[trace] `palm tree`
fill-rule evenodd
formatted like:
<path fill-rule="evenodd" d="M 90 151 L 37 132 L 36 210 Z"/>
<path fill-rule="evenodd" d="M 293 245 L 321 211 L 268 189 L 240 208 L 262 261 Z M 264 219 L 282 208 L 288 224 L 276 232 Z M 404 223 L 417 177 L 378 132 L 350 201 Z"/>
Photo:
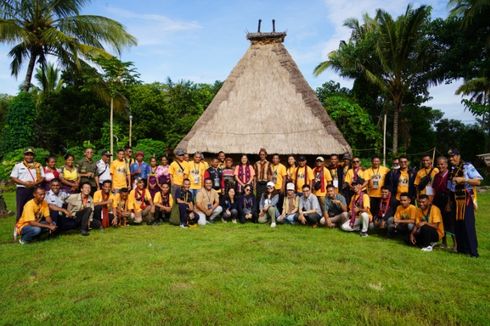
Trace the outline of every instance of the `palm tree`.
<path fill-rule="evenodd" d="M 393 108 L 393 152 L 398 153 L 399 116 L 403 108 L 404 97 L 410 89 L 411 85 L 416 82 L 424 70 L 425 64 L 424 54 L 420 51 L 420 45 L 424 37 L 422 30 L 430 14 L 430 7 L 422 6 L 414 10 L 409 5 L 404 14 L 395 20 L 384 10 L 378 9 L 374 20 L 368 16 L 364 16 L 364 24 L 360 25 L 356 20 L 349 20 L 345 23 L 353 30 L 349 42 L 342 42 L 337 50 L 329 54 L 329 60 L 321 63 L 315 68 L 314 72 L 317 76 L 329 67 L 341 72 L 344 76 L 353 76 L 361 74 L 371 83 L 379 88 L 385 95 L 386 99 L 390 101 Z"/>
<path fill-rule="evenodd" d="M 60 75 L 60 70 L 52 63 L 47 63 L 46 67 L 38 67 L 34 77 L 37 81 L 41 88 L 42 92 L 46 94 L 49 93 L 58 93 L 63 86 L 64 82 Z"/>
<path fill-rule="evenodd" d="M 56 56 L 62 66 L 78 69 L 85 60 L 90 60 L 95 57 L 103 56 L 107 57 L 106 45 L 119 54 L 124 47 L 136 45 L 136 39 L 128 33 L 120 23 L 105 17 L 93 15 L 80 15 L 80 9 L 90 0 L 0 0 L 0 42 L 14 45 L 8 55 L 13 58 L 10 66 L 12 75 L 17 76 L 24 62 L 28 60 L 27 68 L 23 90 L 28 91 L 31 86 L 31 81 L 36 64 L 46 65 L 48 56 Z"/>

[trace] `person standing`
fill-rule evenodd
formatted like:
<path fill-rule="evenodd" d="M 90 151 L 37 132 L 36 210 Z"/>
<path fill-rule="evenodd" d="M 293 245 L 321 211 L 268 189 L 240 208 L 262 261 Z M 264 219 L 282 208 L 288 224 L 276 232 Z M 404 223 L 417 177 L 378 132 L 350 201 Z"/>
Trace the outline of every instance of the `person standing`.
<path fill-rule="evenodd" d="M 258 202 L 261 198 L 263 193 L 266 191 L 268 182 L 272 180 L 272 174 L 271 163 L 267 159 L 267 152 L 263 147 L 259 151 L 259 160 L 254 164 L 255 176 L 254 185 L 255 183 L 256 198 Z"/>
<path fill-rule="evenodd" d="M 24 158 L 22 162 L 16 164 L 11 172 L 10 177 L 12 181 L 16 184 L 16 221 L 18 221 L 22 215 L 25 204 L 33 198 L 33 192 L 36 187 L 44 181 L 44 172 L 40 163 L 34 161 L 35 154 L 33 148 L 27 148 L 24 152 Z"/>
<path fill-rule="evenodd" d="M 60 170 L 56 168 L 56 157 L 52 156 L 48 156 L 45 161 L 46 165 L 43 170 L 44 170 L 44 176 L 43 187 L 45 191 L 49 191 L 50 189 L 50 184 L 51 180 L 55 179 L 59 179 L 60 171 Z"/>
<path fill-rule="evenodd" d="M 112 155 L 109 151 L 103 149 L 102 153 L 101 158 L 96 164 L 97 169 L 95 178 L 97 183 L 97 188 L 99 191 L 102 185 L 105 181 L 112 181 L 110 166 L 109 162 Z"/>
<path fill-rule="evenodd" d="M 131 164 L 130 169 L 131 178 L 133 189 L 134 187 L 135 189 L 137 180 L 138 180 L 142 179 L 146 181 L 150 172 L 150 167 L 147 163 L 143 161 L 144 157 L 144 152 L 139 150 L 136 154 L 136 160 L 135 162 Z"/>
<path fill-rule="evenodd" d="M 450 236 L 453 242 L 453 250 L 456 251 L 457 249 L 455 238 L 455 221 L 454 214 L 452 214 L 450 204 L 450 192 L 447 186 L 449 178 L 448 162 L 447 158 L 442 156 L 437 159 L 437 165 L 439 172 L 434 177 L 432 185 L 434 191 L 433 204 L 438 207 L 441 211 L 445 233 L 445 234 L 442 240 L 442 245 L 447 248 L 447 237 Z"/>
<path fill-rule="evenodd" d="M 160 165 L 158 166 L 156 171 L 158 184 L 160 187 L 165 183 L 169 185 L 171 184 L 171 177 L 169 172 L 169 168 L 170 168 L 168 159 L 166 156 L 162 156 L 160 160 L 161 160 Z"/>
<path fill-rule="evenodd" d="M 193 197 L 197 197 L 197 193 L 201 190 L 204 184 L 204 177 L 205 173 L 208 168 L 208 164 L 202 161 L 202 155 L 199 151 L 193 154 L 193 161 L 188 163 L 188 168 L 189 174 L 188 176 L 191 182 L 190 190 L 193 194 Z"/>
<path fill-rule="evenodd" d="M 122 189 L 130 189 L 131 185 L 130 180 L 130 173 L 129 168 L 126 163 L 124 155 L 126 154 L 123 149 L 119 149 L 117 153 L 117 159 L 112 162 L 110 166 L 110 175 L 111 173 L 113 192 L 118 193 Z"/>
<path fill-rule="evenodd" d="M 336 193 L 341 193 L 341 189 L 344 181 L 343 182 L 344 178 L 343 168 L 339 163 L 339 159 L 337 154 L 333 154 L 330 156 L 329 169 L 332 179 L 332 183 L 335 188 Z"/>
<path fill-rule="evenodd" d="M 433 167 L 432 160 L 430 155 L 424 155 L 421 160 L 422 164 L 422 167 L 416 174 L 414 182 L 415 190 L 416 188 L 417 198 L 421 194 L 427 194 L 430 200 L 434 199 L 433 198 L 434 192 L 432 184 L 434 177 L 439 171 L 437 167 Z"/>
<path fill-rule="evenodd" d="M 390 172 L 388 180 L 385 181 L 389 187 L 392 194 L 394 194 L 399 202 L 401 193 L 408 193 L 411 199 L 415 198 L 416 193 L 414 184 L 415 174 L 409 167 L 409 162 L 407 156 L 401 155 L 398 160 L 400 165 L 398 169 L 394 169 Z"/>
<path fill-rule="evenodd" d="M 80 177 L 79 183 L 89 183 L 92 189 L 91 194 L 93 195 L 98 188 L 96 179 L 97 167 L 96 163 L 93 159 L 93 148 L 86 148 L 84 152 L 84 156 L 77 164 L 77 170 Z"/>
<path fill-rule="evenodd" d="M 61 170 L 60 175 L 60 179 L 63 185 L 63 190 L 69 193 L 76 193 L 79 191 L 80 183 L 80 176 L 77 169 L 74 165 L 74 159 L 75 159 L 74 155 L 67 153 L 64 157 L 65 163 Z"/>
<path fill-rule="evenodd" d="M 293 176 L 295 186 L 298 196 L 302 197 L 302 193 L 299 191 L 302 191 L 304 185 L 308 185 L 311 192 L 313 184 L 314 176 L 313 171 L 307 164 L 306 158 L 303 156 L 298 157 L 299 166 L 295 169 L 294 178 Z"/>
<path fill-rule="evenodd" d="M 390 170 L 386 167 L 381 165 L 381 159 L 377 156 L 373 156 L 371 160 L 371 167 L 364 171 L 364 177 L 367 181 L 367 192 L 370 198 L 371 211 L 375 219 L 378 215 L 378 211 L 380 206 L 380 202 L 382 197 L 382 189 L 385 184 L 386 177 Z M 391 197 L 391 191 L 390 194 Z"/>
<path fill-rule="evenodd" d="M 133 151 L 131 147 L 130 146 L 126 146 L 124 149 L 124 152 L 123 159 L 125 163 L 128 170 L 130 170 L 131 165 L 135 162 L 135 159 L 131 156 L 133 155 Z"/>
<path fill-rule="evenodd" d="M 51 219 L 47 202 L 44 200 L 45 196 L 45 190 L 38 186 L 33 191 L 33 199 L 31 199 L 24 205 L 21 216 L 16 225 L 16 234 L 20 235 L 19 243 L 24 244 L 29 243 L 39 238 L 42 233 L 49 232 L 54 232 L 57 228 Z"/>
<path fill-rule="evenodd" d="M 286 174 L 286 183 L 293 183 L 294 186 L 295 181 L 295 177 L 297 166 L 296 160 L 294 156 L 290 155 L 289 157 L 288 155 Z"/>
<path fill-rule="evenodd" d="M 184 159 L 185 152 L 181 149 L 175 149 L 175 159 L 170 165 L 169 169 L 169 173 L 171 177 L 171 193 L 174 198 L 177 198 L 176 194 L 178 189 L 182 188 L 184 179 L 188 178 L 189 174 L 189 170 L 188 163 Z"/>
<path fill-rule="evenodd" d="M 158 182 L 157 169 L 158 169 L 156 156 L 155 158 L 153 155 L 150 159 L 150 170 L 148 175 L 147 180 L 148 189 L 153 200 L 154 200 L 155 195 L 160 191 L 160 187 Z"/>
<path fill-rule="evenodd" d="M 244 193 L 244 187 L 248 185 L 252 186 L 253 181 L 255 176 L 254 168 L 250 164 L 247 155 L 242 155 L 241 159 L 240 164 L 235 167 L 234 175 L 237 182 L 237 191 L 240 195 Z"/>
<path fill-rule="evenodd" d="M 355 193 L 354 185 L 360 181 L 362 186 L 363 190 L 364 191 L 368 182 L 364 175 L 364 170 L 361 165 L 361 161 L 359 157 L 353 157 L 352 162 L 352 166 L 345 175 L 344 182 L 346 186 L 346 190 L 349 190 L 345 193 L 346 199 L 349 203 L 351 198 Z"/>
<path fill-rule="evenodd" d="M 325 161 L 323 157 L 320 156 L 316 158 L 316 165 L 313 171 L 314 178 L 313 185 L 313 191 L 314 195 L 318 198 L 321 209 L 323 210 L 325 206 L 325 202 L 327 191 L 327 186 L 332 183 L 332 178 L 329 170 L 325 166 Z"/>
<path fill-rule="evenodd" d="M 212 186 L 214 190 L 216 190 L 219 194 L 223 194 L 223 196 L 227 194 L 223 191 L 222 193 L 222 176 L 223 170 L 219 168 L 219 159 L 214 157 L 211 161 L 211 166 L 205 171 L 204 176 L 204 180 L 207 179 L 211 179 L 213 184 Z"/>
<path fill-rule="evenodd" d="M 219 151 L 217 157 L 219 162 L 218 163 L 218 168 L 222 170 L 226 167 L 226 156 L 224 152 L 223 151 Z"/>
<path fill-rule="evenodd" d="M 236 188 L 237 182 L 234 175 L 235 171 L 235 170 L 233 166 L 233 160 L 230 156 L 225 159 L 225 168 L 221 170 L 221 177 L 222 175 L 221 182 L 221 193 L 225 194 L 229 192 L 227 191 L 232 188 L 236 190 L 237 192 L 237 186 Z M 238 192 L 237 195 L 238 197 Z"/>
<path fill-rule="evenodd" d="M 475 221 L 476 195 L 476 187 L 479 186 L 483 178 L 472 164 L 462 160 L 458 149 L 451 149 L 448 153 L 450 158 L 451 168 L 449 173 L 449 177 L 448 187 L 451 193 L 451 209 L 455 217 L 455 232 L 457 247 L 457 251 L 460 253 L 468 254 L 472 257 L 479 257 Z"/>
<path fill-rule="evenodd" d="M 284 195 L 285 191 L 286 182 L 287 174 L 286 167 L 280 162 L 280 158 L 278 154 L 274 154 L 272 158 L 272 163 L 271 167 L 272 173 L 272 177 L 271 181 L 275 183 L 275 189 L 279 191 Z"/>

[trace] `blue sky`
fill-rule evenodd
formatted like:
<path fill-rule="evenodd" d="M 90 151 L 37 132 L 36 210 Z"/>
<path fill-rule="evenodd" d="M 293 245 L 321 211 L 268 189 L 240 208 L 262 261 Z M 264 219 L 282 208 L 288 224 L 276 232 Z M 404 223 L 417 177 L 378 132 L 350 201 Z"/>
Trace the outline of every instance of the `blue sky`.
<path fill-rule="evenodd" d="M 326 58 L 327 53 L 337 48 L 339 41 L 349 37 L 349 30 L 342 25 L 344 20 L 351 17 L 361 18 L 362 13 L 373 15 L 376 8 L 382 8 L 395 15 L 401 14 L 409 2 L 416 6 L 427 4 L 433 7 L 433 17 L 446 17 L 448 12 L 447 1 L 432 0 L 421 2 L 398 0 L 389 1 L 375 0 L 342 1 L 336 0 L 276 0 L 264 1 L 254 0 L 240 1 L 226 0 L 205 1 L 173 0 L 103 1 L 97 0 L 85 8 L 83 13 L 102 15 L 118 20 L 138 39 L 138 46 L 125 50 L 121 58 L 125 61 L 133 61 L 145 82 L 165 81 L 168 76 L 174 80 L 188 79 L 197 82 L 212 82 L 216 80 L 224 80 L 249 46 L 245 36 L 248 31 L 256 31 L 258 18 L 263 19 L 262 31 L 271 31 L 271 20 L 276 18 L 276 30 L 288 32 L 285 44 L 308 82 L 314 88 L 331 79 L 340 82 L 343 86 L 350 87 L 353 81 L 339 77 L 334 71 L 329 71 L 318 77 L 313 76 L 312 71 L 317 64 Z M 430 92 L 433 99 L 427 104 L 445 112 L 445 117 L 471 122 L 473 118 L 460 103 L 461 99 L 453 93 L 460 83 L 431 87 Z M 10 76 L 9 68 L 8 47 L 3 44 L 0 48 L 0 93 L 15 94 L 25 74 L 20 74 L 17 80 Z"/>

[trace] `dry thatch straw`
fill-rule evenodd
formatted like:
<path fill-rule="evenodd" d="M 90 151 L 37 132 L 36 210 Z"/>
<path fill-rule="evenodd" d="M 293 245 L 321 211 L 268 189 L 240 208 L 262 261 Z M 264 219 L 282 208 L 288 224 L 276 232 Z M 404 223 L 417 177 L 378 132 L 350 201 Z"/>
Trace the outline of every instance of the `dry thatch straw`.
<path fill-rule="evenodd" d="M 351 148 L 327 113 L 288 52 L 282 43 L 287 33 L 250 33 L 246 35 L 252 44 L 226 80 L 212 102 L 177 147 L 191 153 L 197 151 L 215 153 L 222 151 L 230 154 L 247 153 L 257 153 L 259 148 L 266 148 L 269 153 L 314 155 L 350 153 Z"/>

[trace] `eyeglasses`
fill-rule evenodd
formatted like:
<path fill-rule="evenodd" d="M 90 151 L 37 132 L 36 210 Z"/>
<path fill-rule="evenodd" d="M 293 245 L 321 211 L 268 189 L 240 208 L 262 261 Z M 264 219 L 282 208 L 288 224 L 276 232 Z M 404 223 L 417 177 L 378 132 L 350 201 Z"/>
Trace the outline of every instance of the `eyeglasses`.
<path fill-rule="evenodd" d="M 358 160 L 355 160 L 351 162 L 355 163 L 360 163 L 360 161 Z"/>
<path fill-rule="evenodd" d="M 267 186 L 268 190 L 269 189 L 275 188 L 272 186 Z"/>

